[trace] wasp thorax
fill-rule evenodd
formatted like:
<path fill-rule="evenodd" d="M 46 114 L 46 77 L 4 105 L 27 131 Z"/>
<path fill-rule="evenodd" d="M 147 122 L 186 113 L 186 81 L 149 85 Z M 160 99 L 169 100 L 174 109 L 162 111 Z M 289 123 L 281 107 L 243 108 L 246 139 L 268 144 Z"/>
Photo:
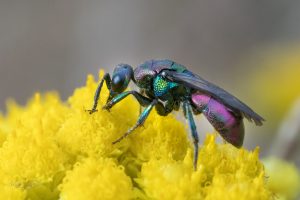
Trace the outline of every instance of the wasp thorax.
<path fill-rule="evenodd" d="M 112 85 L 112 91 L 119 93 L 123 92 L 127 87 L 133 75 L 133 70 L 131 66 L 126 64 L 119 64 L 114 70 L 112 78 L 111 87 Z"/>

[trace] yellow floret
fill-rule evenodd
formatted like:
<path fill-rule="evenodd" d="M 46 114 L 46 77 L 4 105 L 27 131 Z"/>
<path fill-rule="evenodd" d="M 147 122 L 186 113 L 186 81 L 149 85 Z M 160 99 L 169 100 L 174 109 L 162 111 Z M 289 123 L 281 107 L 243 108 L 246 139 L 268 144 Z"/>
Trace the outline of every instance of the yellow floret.
<path fill-rule="evenodd" d="M 133 189 L 130 177 L 125 174 L 123 168 L 117 165 L 110 159 L 99 159 L 97 160 L 90 158 L 81 163 L 77 163 L 72 171 L 67 172 L 67 174 L 61 186 L 61 200 L 85 200 L 89 199 L 98 200 L 116 200 L 114 199 L 123 200 L 132 199 L 133 195 Z"/>
<path fill-rule="evenodd" d="M 0 199 L 7 200 L 25 200 L 26 198 L 26 191 L 20 188 L 17 188 L 13 186 L 8 185 L 4 185 L 0 184 Z"/>

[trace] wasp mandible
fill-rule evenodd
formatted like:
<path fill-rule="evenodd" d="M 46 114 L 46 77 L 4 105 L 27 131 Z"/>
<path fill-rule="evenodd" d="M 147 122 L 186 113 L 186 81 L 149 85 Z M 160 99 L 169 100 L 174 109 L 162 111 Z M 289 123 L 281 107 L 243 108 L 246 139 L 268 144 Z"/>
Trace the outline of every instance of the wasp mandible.
<path fill-rule="evenodd" d="M 183 113 L 189 124 L 191 134 L 194 146 L 194 165 L 195 171 L 197 166 L 199 139 L 193 115 L 203 114 L 221 136 L 228 142 L 238 148 L 242 146 L 244 138 L 244 129 L 243 118 L 245 117 L 250 121 L 254 121 L 256 125 L 262 125 L 264 119 L 245 104 L 235 97 L 223 89 L 209 82 L 190 71 L 182 65 L 170 60 L 148 60 L 134 69 L 129 64 L 120 64 L 115 67 L 111 78 L 109 73 L 106 73 L 100 82 L 95 93 L 94 104 L 91 110 L 89 110 L 90 114 L 97 112 L 97 106 L 104 80 L 110 92 L 106 105 L 102 108 L 109 110 L 116 104 L 128 96 L 133 95 L 144 109 L 141 113 L 136 124 L 112 144 L 119 142 L 144 123 L 154 106 L 159 115 L 166 116 L 174 110 L 178 111 L 182 107 Z M 142 92 L 132 91 L 125 91 L 130 81 L 131 80 L 139 87 Z"/>

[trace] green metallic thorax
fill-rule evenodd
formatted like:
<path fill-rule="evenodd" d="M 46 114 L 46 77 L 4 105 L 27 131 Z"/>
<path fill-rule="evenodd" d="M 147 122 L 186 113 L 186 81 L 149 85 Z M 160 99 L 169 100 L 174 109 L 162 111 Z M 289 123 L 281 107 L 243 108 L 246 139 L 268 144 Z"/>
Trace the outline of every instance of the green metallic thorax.
<path fill-rule="evenodd" d="M 178 86 L 178 84 L 173 82 L 170 82 L 164 79 L 160 76 L 156 76 L 153 82 L 153 85 L 154 93 L 156 97 L 160 97 L 169 92 L 169 90 L 177 86 Z"/>

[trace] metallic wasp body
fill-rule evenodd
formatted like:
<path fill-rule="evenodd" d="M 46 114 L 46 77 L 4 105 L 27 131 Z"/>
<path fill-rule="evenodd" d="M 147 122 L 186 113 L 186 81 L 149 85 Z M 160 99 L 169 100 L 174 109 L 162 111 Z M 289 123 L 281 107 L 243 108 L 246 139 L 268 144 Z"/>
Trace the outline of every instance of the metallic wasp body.
<path fill-rule="evenodd" d="M 191 135 L 193 139 L 194 149 L 194 167 L 197 168 L 198 150 L 198 146 L 199 140 L 193 116 L 202 113 L 208 120 L 220 135 L 228 142 L 237 147 L 241 147 L 243 143 L 244 133 L 243 117 L 246 117 L 249 121 L 254 121 L 256 125 L 262 125 L 263 118 L 242 102 L 232 95 L 219 87 L 205 80 L 187 69 L 184 66 L 170 60 L 149 60 L 134 69 L 130 66 L 126 64 L 120 64 L 115 68 L 111 79 L 109 73 L 105 74 L 96 91 L 93 108 L 89 110 L 91 114 L 96 111 L 101 89 L 105 80 L 110 93 L 106 105 L 102 108 L 108 110 L 123 99 L 129 95 L 133 95 L 144 109 L 135 125 L 131 128 L 121 137 L 112 143 L 114 144 L 119 142 L 137 128 L 143 124 L 154 107 L 159 115 L 165 116 L 174 110 L 178 110 L 182 107 L 185 117 L 188 121 Z M 134 91 L 125 91 L 130 81 L 131 79 L 140 88 L 140 92 Z"/>

